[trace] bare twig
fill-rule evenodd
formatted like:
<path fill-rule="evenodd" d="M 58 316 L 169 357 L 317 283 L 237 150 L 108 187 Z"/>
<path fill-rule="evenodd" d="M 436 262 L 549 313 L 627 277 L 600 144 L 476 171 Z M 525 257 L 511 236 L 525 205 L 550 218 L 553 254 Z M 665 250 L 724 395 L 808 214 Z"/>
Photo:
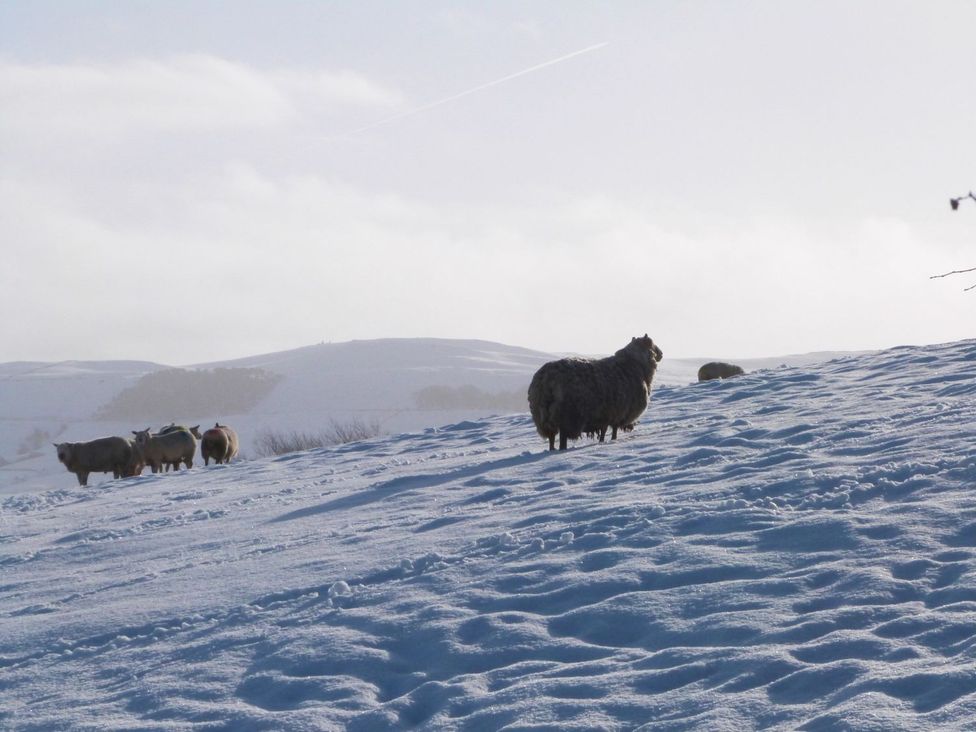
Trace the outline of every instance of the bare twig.
<path fill-rule="evenodd" d="M 976 267 L 968 268 L 969 269 L 956 270 L 948 272 L 941 274 L 930 276 L 930 280 L 931 279 L 943 278 L 952 275 L 966 273 L 976 271 Z"/>
<path fill-rule="evenodd" d="M 967 198 L 969 198 L 976 201 L 976 196 L 971 190 L 968 194 L 958 197 L 954 198 L 950 198 L 950 205 L 953 210 L 957 210 L 959 206 L 960 202 Z"/>
<path fill-rule="evenodd" d="M 971 190 L 968 194 L 954 198 L 950 198 L 950 205 L 953 210 L 957 210 L 960 204 L 960 202 L 968 198 L 976 201 L 976 195 Z M 930 276 L 930 279 L 944 278 L 948 276 L 976 271 L 976 267 L 958 270 L 955 270 L 941 274 Z M 964 292 L 976 289 L 976 285 L 964 288 Z"/>

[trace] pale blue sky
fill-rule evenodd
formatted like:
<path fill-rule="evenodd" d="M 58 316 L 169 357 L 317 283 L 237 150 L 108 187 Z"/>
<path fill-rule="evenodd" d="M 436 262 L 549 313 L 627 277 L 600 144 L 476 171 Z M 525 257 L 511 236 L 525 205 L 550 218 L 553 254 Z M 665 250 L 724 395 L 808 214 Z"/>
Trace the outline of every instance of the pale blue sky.
<path fill-rule="evenodd" d="M 7 2 L 0 5 L 0 237 L 14 262 L 0 272 L 0 309 L 31 314 L 0 325 L 0 361 L 127 358 L 183 363 L 229 358 L 332 340 L 401 336 L 484 338 L 548 350 L 605 353 L 647 330 L 670 355 L 761 356 L 817 350 L 862 349 L 967 338 L 975 300 L 964 278 L 929 281 L 927 275 L 975 263 L 976 208 L 950 212 L 947 199 L 976 187 L 975 99 L 971 92 L 976 6 L 966 2 L 511 3 Z M 604 46 L 414 114 L 402 114 L 602 42 Z"/>

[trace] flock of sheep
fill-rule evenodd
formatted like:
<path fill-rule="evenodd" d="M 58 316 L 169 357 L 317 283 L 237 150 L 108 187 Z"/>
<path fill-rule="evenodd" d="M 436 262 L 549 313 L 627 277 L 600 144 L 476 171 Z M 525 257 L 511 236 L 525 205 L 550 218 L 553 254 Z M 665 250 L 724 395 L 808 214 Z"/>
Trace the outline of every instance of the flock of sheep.
<path fill-rule="evenodd" d="M 554 450 L 558 434 L 560 451 L 567 448 L 567 442 L 585 435 L 604 441 L 607 430 L 615 440 L 619 430 L 631 431 L 648 406 L 652 380 L 663 353 L 646 333 L 641 337 L 636 337 L 612 356 L 600 359 L 566 358 L 544 364 L 534 375 L 528 391 L 530 412 L 539 434 L 548 440 L 550 450 Z M 153 473 L 179 468 L 181 463 L 191 469 L 198 440 L 205 465 L 213 458 L 217 464 L 228 462 L 238 454 L 239 442 L 236 432 L 228 426 L 218 424 L 201 434 L 198 428 L 172 424 L 153 433 L 148 429 L 133 432 L 134 438 L 106 437 L 87 442 L 55 444 L 58 458 L 84 487 L 91 472 L 112 472 L 115 478 L 140 475 L 148 464 Z M 723 362 L 709 362 L 698 370 L 699 382 L 744 374 L 741 367 Z"/>
<path fill-rule="evenodd" d="M 652 380 L 664 353 L 646 333 L 641 337 L 636 337 L 612 356 L 600 359 L 566 358 L 544 364 L 534 375 L 528 391 L 528 400 L 531 414 L 537 430 L 542 437 L 548 440 L 550 450 L 555 450 L 555 437 L 559 435 L 559 450 L 566 450 L 568 440 L 575 440 L 585 434 L 604 441 L 607 430 L 611 429 L 611 439 L 616 439 L 618 430 L 631 431 L 648 405 Z M 699 382 L 744 374 L 742 367 L 722 362 L 709 362 L 698 370 Z"/>
<path fill-rule="evenodd" d="M 81 487 L 87 485 L 88 476 L 93 472 L 112 473 L 115 478 L 140 475 L 147 465 L 156 473 L 171 469 L 178 470 L 182 462 L 190 470 L 199 440 L 200 454 L 207 466 L 212 458 L 217 464 L 228 462 L 239 453 L 239 441 L 236 432 L 230 427 L 216 423 L 214 427 L 200 434 L 199 425 L 193 427 L 171 424 L 154 433 L 147 429 L 133 432 L 134 438 L 115 436 L 99 438 L 88 442 L 67 442 L 55 444 L 58 460 L 71 472 L 75 474 Z"/>

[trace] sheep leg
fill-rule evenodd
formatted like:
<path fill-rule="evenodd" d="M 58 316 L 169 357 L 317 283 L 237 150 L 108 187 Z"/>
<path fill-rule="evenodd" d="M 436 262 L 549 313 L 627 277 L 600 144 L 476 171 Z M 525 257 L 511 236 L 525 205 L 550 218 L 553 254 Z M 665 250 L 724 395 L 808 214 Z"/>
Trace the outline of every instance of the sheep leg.
<path fill-rule="evenodd" d="M 549 450 L 551 451 L 555 450 L 555 433 L 549 435 L 548 439 L 549 443 Z"/>
<path fill-rule="evenodd" d="M 77 471 L 76 476 L 80 486 L 86 486 L 89 473 L 86 471 Z"/>
<path fill-rule="evenodd" d="M 613 426 L 612 429 L 612 435 L 611 439 L 616 441 L 617 437 L 617 433 L 618 429 L 617 426 Z"/>
<path fill-rule="evenodd" d="M 605 441 L 605 436 L 607 431 L 607 427 L 605 426 L 599 430 L 599 442 L 602 442 L 601 443 Z"/>
<path fill-rule="evenodd" d="M 559 450 L 567 450 L 567 438 L 566 434 L 562 431 L 560 431 L 560 445 Z"/>

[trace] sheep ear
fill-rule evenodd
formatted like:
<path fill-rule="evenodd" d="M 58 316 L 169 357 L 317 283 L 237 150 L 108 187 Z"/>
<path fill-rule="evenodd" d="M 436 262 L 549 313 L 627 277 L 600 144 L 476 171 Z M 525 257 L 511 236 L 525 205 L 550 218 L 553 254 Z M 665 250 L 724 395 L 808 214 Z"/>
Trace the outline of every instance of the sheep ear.
<path fill-rule="evenodd" d="M 133 430 L 131 434 L 138 435 L 138 432 Z"/>

